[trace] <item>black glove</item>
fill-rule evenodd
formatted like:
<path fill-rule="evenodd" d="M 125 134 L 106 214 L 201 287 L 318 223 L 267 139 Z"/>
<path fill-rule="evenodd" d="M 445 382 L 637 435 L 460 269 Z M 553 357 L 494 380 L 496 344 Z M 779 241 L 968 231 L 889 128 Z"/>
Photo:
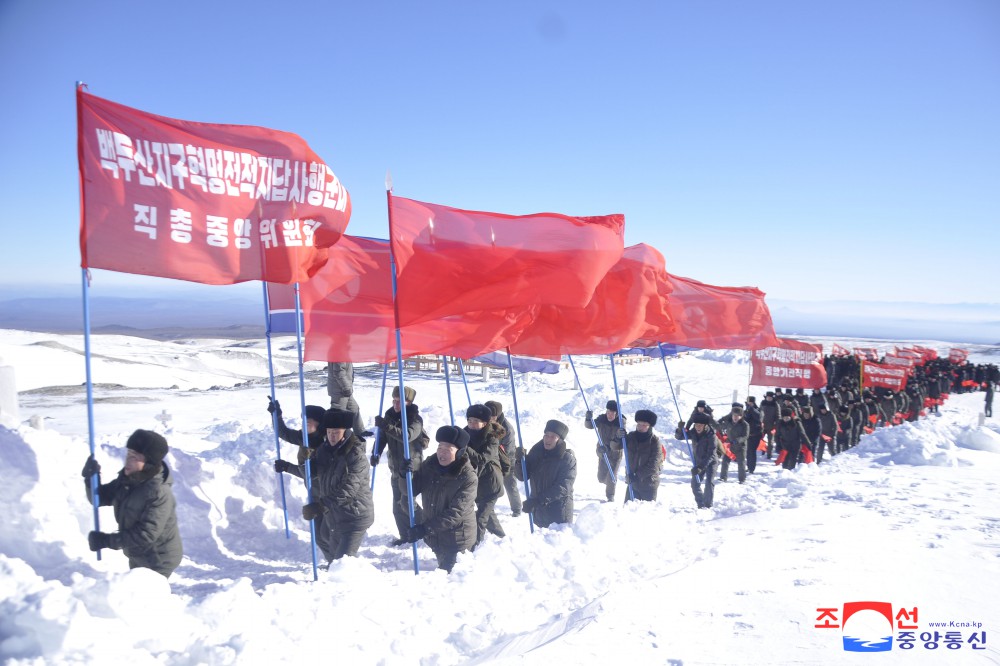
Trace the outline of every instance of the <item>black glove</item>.
<path fill-rule="evenodd" d="M 627 475 L 627 479 L 630 484 L 633 483 L 637 482 L 638 478 L 637 473 L 635 472 L 629 472 Z"/>
<path fill-rule="evenodd" d="M 380 455 L 376 453 L 372 453 L 369 458 L 370 464 L 373 468 L 374 467 L 378 466 L 380 459 Z"/>
<path fill-rule="evenodd" d="M 88 479 L 92 476 L 100 473 L 101 469 L 100 465 L 93 456 L 89 456 L 81 473 L 84 479 Z"/>
<path fill-rule="evenodd" d="M 106 533 L 95 531 L 91 531 L 88 535 L 88 542 L 90 550 L 95 552 L 103 549 L 110 548 L 111 535 Z"/>
<path fill-rule="evenodd" d="M 526 453 L 524 448 L 525 447 L 521 446 L 516 449 L 516 460 L 519 465 L 524 459 L 526 454 Z"/>
<path fill-rule="evenodd" d="M 585 415 L 585 419 L 588 423 L 593 421 L 593 411 L 591 410 L 587 410 Z"/>
<path fill-rule="evenodd" d="M 701 476 L 702 474 L 702 469 L 698 467 L 693 467 L 691 471 L 693 475 L 697 476 Z"/>
<path fill-rule="evenodd" d="M 277 459 L 274 463 L 274 468 L 276 473 L 285 473 L 295 466 L 291 463 L 282 459 Z"/>
<path fill-rule="evenodd" d="M 617 438 L 622 441 L 626 439 L 627 435 L 627 431 L 623 428 L 619 428 L 617 432 Z"/>
<path fill-rule="evenodd" d="M 302 510 L 302 515 L 305 520 L 311 521 L 322 515 L 325 511 L 323 505 L 318 502 L 314 502 L 303 505 Z"/>
<path fill-rule="evenodd" d="M 427 532 L 426 527 L 422 524 L 418 524 L 409 528 L 408 537 L 408 542 L 412 543 L 423 539 Z"/>
<path fill-rule="evenodd" d="M 268 398 L 269 402 L 267 409 L 268 413 L 272 414 L 276 412 L 281 413 L 281 408 L 279 402 L 275 400 L 269 396 Z"/>
<path fill-rule="evenodd" d="M 401 466 L 401 473 L 412 473 L 412 460 L 409 458 L 403 458 Z"/>
<path fill-rule="evenodd" d="M 377 428 L 383 428 L 385 425 L 385 421 L 384 417 L 380 416 L 375 416 L 374 419 L 374 423 Z"/>
<path fill-rule="evenodd" d="M 598 444 L 597 451 L 599 455 L 606 455 L 608 452 L 608 447 L 602 444 Z"/>
<path fill-rule="evenodd" d="M 526 513 L 533 513 L 536 508 L 537 503 L 535 498 L 528 498 L 522 501 L 522 511 Z"/>

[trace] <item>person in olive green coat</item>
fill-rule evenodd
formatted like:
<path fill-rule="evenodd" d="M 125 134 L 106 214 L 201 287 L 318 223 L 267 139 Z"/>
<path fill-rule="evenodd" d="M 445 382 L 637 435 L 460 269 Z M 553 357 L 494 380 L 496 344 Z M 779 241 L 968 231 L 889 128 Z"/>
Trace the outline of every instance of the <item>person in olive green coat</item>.
<path fill-rule="evenodd" d="M 513 469 L 519 479 L 524 480 L 520 457 L 524 457 L 531 494 L 523 503 L 523 510 L 531 513 L 534 524 L 540 527 L 548 527 L 554 523 L 572 523 L 574 506 L 573 491 L 577 470 L 577 462 L 574 452 L 568 448 L 565 439 L 568 434 L 568 426 L 558 420 L 549 420 L 546 424 L 542 440 L 537 443 L 524 455 L 523 449 L 519 449 L 517 462 Z"/>
<path fill-rule="evenodd" d="M 456 563 L 458 553 L 470 551 L 477 544 L 477 473 L 470 461 L 468 454 L 469 435 L 467 431 L 453 426 L 443 426 L 436 431 L 437 452 L 425 460 L 418 470 L 413 473 L 412 481 L 414 495 L 421 495 L 423 503 L 423 522 L 410 528 L 408 541 L 413 542 L 423 539 L 434 552 L 440 568 L 450 572 Z"/>
<path fill-rule="evenodd" d="M 628 434 L 625 440 L 625 444 L 629 485 L 636 500 L 656 501 L 660 480 L 660 472 L 664 459 L 663 451 L 660 441 L 653 431 L 657 418 L 654 412 L 647 410 L 638 410 L 635 415 L 636 430 Z M 626 494 L 626 503 L 630 498 Z"/>
<path fill-rule="evenodd" d="M 99 506 L 113 506 L 118 531 L 111 533 L 91 531 L 88 536 L 89 547 L 94 552 L 107 548 L 123 551 L 128 560 L 130 569 L 146 567 L 168 578 L 179 565 L 184 554 L 176 514 L 176 502 L 171 489 L 173 479 L 164 459 L 169 449 L 166 439 L 155 432 L 138 429 L 127 439 L 125 466 L 114 480 L 106 484 L 100 484 L 100 466 L 92 456 L 88 458 L 83 470 L 88 499 L 92 502 L 91 476 L 97 475 Z"/>

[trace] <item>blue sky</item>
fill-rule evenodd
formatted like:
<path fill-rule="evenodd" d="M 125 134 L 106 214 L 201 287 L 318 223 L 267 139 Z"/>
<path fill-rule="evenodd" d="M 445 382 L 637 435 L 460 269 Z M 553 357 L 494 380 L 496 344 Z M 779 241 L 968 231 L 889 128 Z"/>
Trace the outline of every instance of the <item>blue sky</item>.
<path fill-rule="evenodd" d="M 626 243 L 648 242 L 664 253 L 669 271 L 717 285 L 756 285 L 774 299 L 998 302 L 995 273 L 1000 230 L 1000 3 L 990 0 L 919 0 L 588 2 L 267 3 L 263 2 L 47 2 L 0 1 L 0 146 L 0 192 L 6 205 L 0 261 L 0 285 L 80 284 L 74 81 L 84 80 L 93 94 L 157 114 L 199 121 L 259 125 L 298 133 L 331 166 L 351 193 L 354 211 L 347 233 L 386 237 L 384 171 L 391 169 L 397 195 L 453 206 L 510 213 L 626 214 Z M 94 289 L 115 285 L 162 286 L 171 282 L 95 270 Z"/>

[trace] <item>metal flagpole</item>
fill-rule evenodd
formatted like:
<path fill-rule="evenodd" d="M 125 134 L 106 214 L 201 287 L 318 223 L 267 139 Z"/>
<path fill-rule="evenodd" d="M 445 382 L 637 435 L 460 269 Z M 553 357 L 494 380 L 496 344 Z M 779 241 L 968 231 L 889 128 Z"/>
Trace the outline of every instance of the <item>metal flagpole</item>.
<path fill-rule="evenodd" d="M 665 360 L 665 356 L 662 343 L 657 343 L 661 353 L 661 360 L 663 364 L 671 394 L 675 405 L 675 409 L 679 421 L 683 422 L 684 419 L 679 409 L 679 404 L 675 395 L 668 369 Z M 687 434 L 686 428 L 681 428 L 684 440 L 687 445 L 692 462 L 694 461 L 693 453 Z M 701 477 L 699 474 L 698 478 L 699 484 L 701 481 Z"/>
<path fill-rule="evenodd" d="M 611 367 L 616 400 L 619 407 L 618 411 L 619 429 L 623 431 L 624 427 L 622 404 L 619 395 L 619 391 L 617 382 L 614 358 L 614 354 L 610 354 Z M 628 480 L 627 487 L 629 500 L 635 500 L 634 493 L 630 477 L 630 467 L 627 452 L 627 437 L 622 438 L 623 457 L 625 465 L 626 476 Z"/>
<path fill-rule="evenodd" d="M 510 380 L 518 442 L 517 450 L 521 460 L 522 474 L 524 480 L 525 494 L 525 499 L 531 499 L 530 485 L 526 463 L 526 457 L 523 445 L 519 416 L 512 361 L 512 356 L 509 346 L 506 351 L 508 356 L 508 368 L 510 375 Z M 532 513 L 524 512 L 528 515 L 530 531 L 534 532 Z"/>
<path fill-rule="evenodd" d="M 449 409 L 450 422 L 453 427 L 455 423 L 454 411 L 450 387 L 450 370 L 447 356 L 442 355 L 442 360 L 444 364 L 444 370 L 446 382 L 446 390 Z"/>
<path fill-rule="evenodd" d="M 405 460 L 408 464 L 411 459 L 407 416 L 405 406 L 405 391 L 403 373 L 403 360 L 401 342 L 401 333 L 399 325 L 398 290 L 395 258 L 392 249 L 392 235 L 393 231 L 392 214 L 392 189 L 391 176 L 387 170 L 386 181 L 388 220 L 390 235 L 389 249 L 390 253 L 391 279 L 397 355 L 398 382 L 401 404 L 401 419 L 404 453 Z M 410 527 L 415 527 L 415 519 L 413 497 L 412 470 L 407 463 L 406 477 L 407 495 Z M 414 575 L 419 575 L 419 562 L 417 552 L 417 543 L 413 540 L 412 547 Z"/>
<path fill-rule="evenodd" d="M 272 344 L 271 337 L 272 333 L 267 282 L 262 282 L 265 319 L 265 334 L 267 350 L 270 387 L 270 396 L 272 401 L 276 400 L 276 394 L 273 367 Z M 284 475 L 276 471 L 278 478 L 281 495 L 286 538 L 290 539 L 290 533 L 285 488 L 283 480 Z M 278 433 L 278 414 L 276 409 L 272 415 L 272 423 L 276 453 L 276 460 L 281 460 L 280 439 Z M 304 420 L 303 423 L 302 433 L 303 439 L 302 445 L 308 447 L 308 434 Z"/>
<path fill-rule="evenodd" d="M 387 377 L 387 373 L 389 364 L 387 362 L 383 367 L 382 387 L 380 399 L 378 416 L 383 416 L 384 400 Z M 373 453 L 378 452 L 379 438 L 382 428 L 375 428 L 375 438 L 373 448 Z M 372 468 L 371 483 L 370 489 L 374 491 L 375 478 L 377 466 Z M 405 411 L 405 401 L 402 401 L 403 410 Z"/>
<path fill-rule="evenodd" d="M 463 362 L 461 358 L 458 358 L 458 363 L 466 393 L 469 406 L 473 404 L 467 381 Z"/>
<path fill-rule="evenodd" d="M 95 432 L 93 408 L 93 387 L 91 369 L 90 324 L 89 295 L 89 278 L 87 268 L 82 268 L 82 280 L 84 332 L 86 389 L 90 456 L 93 458 L 95 454 Z M 93 508 L 94 530 L 100 532 L 99 515 L 100 500 L 99 495 L 99 473 L 94 473 L 89 480 Z M 102 559 L 100 548 L 96 553 L 98 561 Z"/>
<path fill-rule="evenodd" d="M 302 337 L 303 337 L 299 285 L 296 281 L 294 288 L 296 333 L 299 379 L 301 418 L 304 443 L 307 443 L 307 420 L 305 408 L 305 394 Z M 314 520 L 308 521 L 310 528 L 312 563 L 313 568 L 314 580 L 318 580 L 317 561 L 316 529 Z M 309 504 L 313 502 L 311 466 L 311 458 L 307 457 L 305 461 L 305 479 Z"/>
<path fill-rule="evenodd" d="M 602 457 L 607 467 L 611 479 L 617 485 L 617 477 L 610 462 L 607 452 L 607 448 L 603 442 L 599 431 L 593 418 L 592 417 L 591 421 L 598 439 Z M 591 411 L 584 391 L 580 382 L 575 366 L 572 355 L 567 355 L 569 359 L 577 384 L 580 388 L 581 395 L 584 401 L 586 410 L 589 412 Z"/>

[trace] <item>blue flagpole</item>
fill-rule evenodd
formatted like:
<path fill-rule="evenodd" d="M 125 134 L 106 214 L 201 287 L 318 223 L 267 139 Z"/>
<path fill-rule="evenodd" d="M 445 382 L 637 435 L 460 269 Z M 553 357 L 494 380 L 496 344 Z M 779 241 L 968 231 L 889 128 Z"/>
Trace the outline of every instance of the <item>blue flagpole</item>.
<path fill-rule="evenodd" d="M 383 413 L 385 392 L 387 377 L 387 373 L 389 364 L 387 363 L 383 365 L 382 386 L 378 413 L 381 417 Z M 379 438 L 381 430 L 380 428 L 376 428 L 373 449 L 373 453 L 378 451 Z M 377 467 L 372 467 L 371 486 L 370 488 L 373 492 L 375 483 L 375 478 Z"/>
<path fill-rule="evenodd" d="M 599 431 L 593 418 L 590 421 L 594 428 L 600 446 L 602 450 L 601 455 L 606 465 L 611 479 L 617 485 L 617 477 L 608 457 L 607 450 L 603 442 Z M 580 391 L 587 411 L 591 411 L 584 391 L 580 382 L 572 356 L 567 354 L 577 383 L 580 387 Z"/>
<path fill-rule="evenodd" d="M 268 291 L 266 282 L 262 282 L 263 292 L 263 300 L 265 316 L 265 334 L 267 350 L 270 385 L 270 395 L 272 400 L 276 400 L 276 394 L 273 370 L 272 344 L 271 337 L 272 333 Z M 282 473 L 276 472 L 279 481 L 284 519 L 286 539 L 290 539 L 290 534 L 286 496 Z M 278 433 L 278 415 L 277 410 L 272 415 L 272 423 L 277 460 L 281 460 L 280 439 Z M 305 422 L 303 422 L 303 446 L 308 447 L 308 435 L 306 429 Z"/>
<path fill-rule="evenodd" d="M 473 404 L 466 377 L 464 366 L 462 359 L 458 358 L 458 363 L 466 393 L 469 406 Z"/>
<path fill-rule="evenodd" d="M 398 381 L 401 404 L 401 421 L 404 451 L 404 457 L 407 462 L 411 461 L 408 431 L 408 423 L 405 405 L 405 391 L 403 373 L 403 362 L 401 342 L 401 333 L 399 325 L 398 292 L 395 257 L 392 248 L 392 196 L 391 177 L 387 171 L 386 181 L 388 216 L 388 220 L 390 232 L 390 257 L 392 296 L 394 313 L 395 332 L 397 355 Z M 412 469 L 408 468 L 406 474 L 407 495 L 410 527 L 415 527 L 415 518 L 413 498 Z M 413 566 L 415 575 L 419 575 L 419 564 L 416 540 L 412 544 Z"/>
<path fill-rule="evenodd" d="M 84 327 L 85 361 L 86 389 L 90 456 L 95 457 L 95 430 L 93 408 L 93 387 L 91 369 L 90 323 L 88 270 L 83 267 L 82 272 L 83 311 Z M 100 501 L 98 488 L 99 484 L 98 472 L 90 476 L 90 485 L 93 510 L 94 530 L 100 531 L 99 511 Z M 101 561 L 102 557 L 100 549 L 96 551 L 97 560 Z"/>
<path fill-rule="evenodd" d="M 444 364 L 444 368 L 446 383 L 446 391 L 449 408 L 450 422 L 453 427 L 455 424 L 454 410 L 450 387 L 450 370 L 447 356 L 442 355 L 442 360 Z"/>
<path fill-rule="evenodd" d="M 679 409 L 679 404 L 676 398 L 667 366 L 665 360 L 665 356 L 662 343 L 657 343 L 661 353 L 661 359 L 666 375 L 671 394 L 675 405 L 675 409 L 679 421 L 684 421 L 683 417 Z M 687 436 L 686 428 L 681 428 L 684 440 L 687 445 L 692 462 L 694 460 L 690 442 Z M 698 475 L 698 481 L 701 482 L 701 475 Z"/>
<path fill-rule="evenodd" d="M 619 395 L 619 391 L 617 382 L 614 358 L 614 354 L 611 354 L 610 357 L 614 388 L 615 390 L 616 401 L 619 407 L 618 412 L 619 428 L 624 430 L 624 423 L 622 413 L 622 404 Z M 623 458 L 625 463 L 626 477 L 628 478 L 630 474 L 630 467 L 627 452 L 627 438 L 622 438 Z M 634 500 L 634 493 L 631 481 L 629 479 L 627 485 L 629 499 Z"/>
<path fill-rule="evenodd" d="M 520 424 L 518 406 L 515 385 L 511 351 L 508 346 L 507 351 L 508 368 L 510 375 L 510 380 L 518 442 L 517 448 L 521 458 L 522 474 L 524 480 L 525 494 L 525 499 L 531 499 L 530 485 L 526 463 L 526 456 L 524 450 Z M 525 512 L 528 516 L 530 530 L 532 534 L 534 530 L 533 518 L 531 513 Z"/>
<path fill-rule="evenodd" d="M 305 399 L 304 368 L 303 369 L 302 322 L 299 285 L 297 281 L 294 286 L 296 334 L 297 346 L 300 397 L 301 419 L 304 442 L 307 442 L 307 423 Z M 314 580 L 318 580 L 317 561 L 316 527 L 314 520 L 308 521 L 310 528 L 312 563 L 313 568 Z M 309 503 L 313 502 L 311 467 L 311 458 L 307 457 L 305 461 L 305 478 Z"/>

